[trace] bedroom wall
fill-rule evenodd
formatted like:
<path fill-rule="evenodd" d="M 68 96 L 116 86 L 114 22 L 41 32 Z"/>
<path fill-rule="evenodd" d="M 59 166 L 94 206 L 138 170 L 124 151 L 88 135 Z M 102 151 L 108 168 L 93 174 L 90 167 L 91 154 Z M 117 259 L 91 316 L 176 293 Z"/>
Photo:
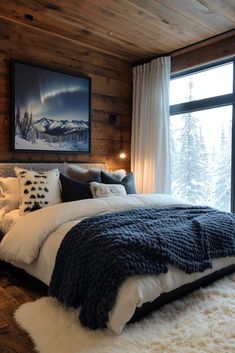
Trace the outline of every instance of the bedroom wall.
<path fill-rule="evenodd" d="M 181 50 L 177 51 L 171 55 L 172 61 L 172 72 L 179 72 L 183 70 L 198 66 L 214 61 L 218 60 L 222 60 L 230 57 L 234 57 L 235 53 L 235 35 L 231 32 L 212 39 L 189 47 Z"/>
<path fill-rule="evenodd" d="M 42 161 L 51 160 L 61 161 L 66 160 L 74 161 L 107 162 L 110 169 L 123 168 L 130 169 L 131 112 L 131 97 L 132 93 L 131 82 L 131 66 L 126 61 L 90 48 L 80 45 L 64 37 L 59 37 L 52 33 L 21 24 L 23 23 L 6 19 L 0 19 L 0 160 L 38 160 Z M 92 84 L 91 153 L 74 155 L 29 153 L 14 153 L 10 151 L 10 127 L 11 123 L 10 110 L 10 59 L 15 59 L 46 66 L 50 68 L 88 75 L 92 78 Z M 109 120 L 110 113 L 117 113 L 121 115 L 124 128 L 123 135 L 125 148 L 127 152 L 127 157 L 124 161 L 119 159 L 117 153 L 120 146 L 120 128 L 110 125 Z"/>

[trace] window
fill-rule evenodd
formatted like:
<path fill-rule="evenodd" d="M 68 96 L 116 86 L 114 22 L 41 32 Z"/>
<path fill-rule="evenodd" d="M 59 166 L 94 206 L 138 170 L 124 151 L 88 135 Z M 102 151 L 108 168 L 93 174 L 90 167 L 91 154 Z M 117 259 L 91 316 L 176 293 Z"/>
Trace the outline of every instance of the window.
<path fill-rule="evenodd" d="M 235 143 L 235 136 L 233 136 L 233 119 L 235 99 L 234 62 L 230 61 L 188 72 L 172 77 L 170 87 L 170 102 L 171 106 L 170 125 L 170 142 L 171 164 L 172 194 L 181 198 L 187 199 L 197 204 L 205 204 L 226 211 L 235 211 L 233 194 L 231 190 L 234 190 L 232 168 L 234 164 L 233 159 L 235 154 L 232 153 L 233 139 Z"/>

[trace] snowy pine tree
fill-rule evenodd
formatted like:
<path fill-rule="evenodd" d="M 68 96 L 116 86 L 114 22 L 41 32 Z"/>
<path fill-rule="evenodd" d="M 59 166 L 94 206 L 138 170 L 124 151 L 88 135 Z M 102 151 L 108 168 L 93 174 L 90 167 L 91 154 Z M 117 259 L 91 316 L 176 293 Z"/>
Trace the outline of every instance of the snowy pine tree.
<path fill-rule="evenodd" d="M 210 195 L 209 191 L 210 187 L 209 176 L 208 160 L 208 156 L 205 143 L 204 138 L 201 127 L 199 130 L 197 146 L 198 155 L 197 153 L 198 169 L 196 175 L 196 180 L 195 180 L 197 187 L 197 203 L 202 203 L 200 204 L 209 203 Z"/>
<path fill-rule="evenodd" d="M 26 109 L 23 118 L 21 116 L 19 107 L 17 107 L 16 118 L 16 133 L 20 135 L 19 136 L 26 140 L 31 141 L 29 142 L 35 143 L 36 141 L 36 134 L 35 130 L 33 126 L 33 119 L 32 112 L 31 112 L 30 116 L 27 110 Z"/>
<path fill-rule="evenodd" d="M 20 133 L 21 127 L 20 129 L 21 120 L 20 109 L 19 105 L 17 105 L 15 119 L 15 124 L 16 134 L 20 134 Z"/>
<path fill-rule="evenodd" d="M 36 144 L 36 133 L 35 129 L 33 125 L 33 119 L 32 112 L 31 112 L 29 121 L 28 125 L 27 140 L 34 144 L 35 142 Z"/>
<path fill-rule="evenodd" d="M 21 127 L 21 136 L 25 139 L 27 139 L 27 135 L 29 130 L 29 126 L 30 118 L 29 114 L 27 110 L 25 110 L 24 116 L 22 120 Z"/>
<path fill-rule="evenodd" d="M 172 185 L 173 193 L 178 196 L 196 203 L 204 203 L 207 198 L 207 180 L 208 166 L 206 147 L 202 133 L 199 127 L 199 119 L 192 113 L 185 113 L 180 117 L 184 124 L 180 132 L 180 136 L 175 143 L 179 144 L 178 150 L 175 146 L 170 149 L 176 154 L 171 156 L 174 159 L 172 175 L 173 184 Z M 191 79 L 189 82 L 189 101 L 192 101 L 192 93 L 193 85 Z M 170 143 L 174 143 L 173 138 Z"/>
<path fill-rule="evenodd" d="M 177 163 L 175 185 L 175 190 L 177 195 L 193 202 L 197 202 L 197 191 L 198 185 L 197 185 L 198 161 L 197 155 L 198 151 L 197 145 L 198 141 L 197 130 L 198 128 L 196 119 L 195 119 L 191 113 L 183 115 L 184 121 L 184 126 L 182 130 L 181 130 L 179 154 L 177 159 Z"/>
<path fill-rule="evenodd" d="M 217 166 L 218 166 L 216 178 L 215 199 L 215 207 L 223 210 L 230 211 L 231 184 L 231 153 L 229 137 L 230 136 L 229 131 L 226 131 L 224 127 L 221 131 L 221 141 L 220 146 L 221 144 L 220 152 L 217 158 Z"/>

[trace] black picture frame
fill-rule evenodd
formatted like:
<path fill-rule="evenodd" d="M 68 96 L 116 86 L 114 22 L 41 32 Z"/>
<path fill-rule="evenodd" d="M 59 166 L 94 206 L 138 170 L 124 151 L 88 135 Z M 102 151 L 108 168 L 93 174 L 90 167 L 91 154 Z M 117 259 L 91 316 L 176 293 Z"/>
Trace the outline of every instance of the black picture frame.
<path fill-rule="evenodd" d="M 90 153 L 91 139 L 91 79 L 90 77 L 57 70 L 16 60 L 12 60 L 11 65 L 11 107 L 12 125 L 11 150 L 15 152 L 28 152 L 70 154 Z"/>

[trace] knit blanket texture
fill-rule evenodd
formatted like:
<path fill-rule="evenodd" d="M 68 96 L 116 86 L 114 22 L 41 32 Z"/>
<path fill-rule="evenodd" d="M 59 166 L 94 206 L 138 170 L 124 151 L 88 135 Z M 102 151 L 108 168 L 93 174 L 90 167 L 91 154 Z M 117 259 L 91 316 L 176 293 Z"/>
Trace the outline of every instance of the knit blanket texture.
<path fill-rule="evenodd" d="M 114 304 L 119 287 L 127 277 L 137 275 L 166 273 L 168 269 L 168 263 L 188 273 L 200 272 L 212 267 L 212 259 L 235 255 L 235 215 L 210 208 L 193 206 L 194 207 L 176 207 L 156 209 L 152 208 L 142 208 L 107 214 L 86 219 L 73 227 L 67 234 L 63 240 L 58 251 L 49 289 L 49 295 L 55 297 L 68 307 L 77 308 L 81 306 L 80 320 L 83 325 L 92 329 L 105 328 L 108 320 L 108 314 Z"/>

